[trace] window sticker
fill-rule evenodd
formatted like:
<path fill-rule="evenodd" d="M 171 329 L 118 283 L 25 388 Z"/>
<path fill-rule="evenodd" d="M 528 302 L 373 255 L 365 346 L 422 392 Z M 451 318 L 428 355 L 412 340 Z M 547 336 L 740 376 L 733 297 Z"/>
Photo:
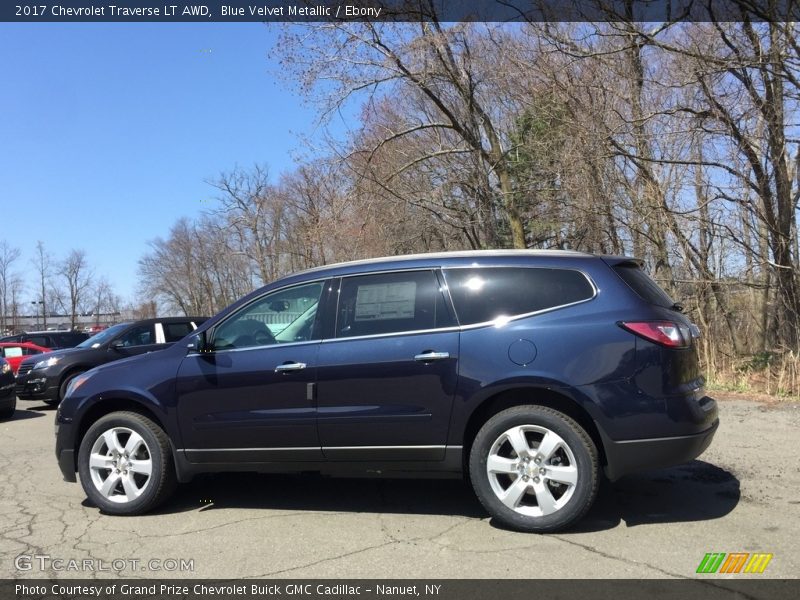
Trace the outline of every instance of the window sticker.
<path fill-rule="evenodd" d="M 414 312 L 416 292 L 416 282 L 412 281 L 402 282 L 362 285 L 358 287 L 355 309 L 355 322 L 367 321 L 414 318 Z"/>

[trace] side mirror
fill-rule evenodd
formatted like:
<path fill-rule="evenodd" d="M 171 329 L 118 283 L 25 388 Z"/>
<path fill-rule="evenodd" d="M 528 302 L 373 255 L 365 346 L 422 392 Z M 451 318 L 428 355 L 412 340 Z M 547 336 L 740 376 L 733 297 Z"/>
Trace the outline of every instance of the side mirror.
<path fill-rule="evenodd" d="M 121 340 L 115 340 L 110 344 L 109 348 L 118 351 L 125 347 L 123 341 Z"/>
<path fill-rule="evenodd" d="M 207 333 L 206 331 L 196 332 L 189 340 L 189 343 L 187 344 L 187 348 L 190 352 L 203 353 L 211 352 L 212 349 L 209 343 Z"/>

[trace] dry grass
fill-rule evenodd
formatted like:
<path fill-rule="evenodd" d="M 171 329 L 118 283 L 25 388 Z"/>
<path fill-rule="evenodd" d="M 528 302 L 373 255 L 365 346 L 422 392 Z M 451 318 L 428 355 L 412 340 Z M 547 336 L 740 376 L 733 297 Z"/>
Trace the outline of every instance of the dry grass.
<path fill-rule="evenodd" d="M 707 343 L 701 349 L 701 357 L 708 387 L 712 389 L 735 392 L 764 394 L 794 401 L 800 401 L 800 354 L 794 351 L 784 352 L 764 352 L 742 357 L 731 356 L 715 350 Z"/>

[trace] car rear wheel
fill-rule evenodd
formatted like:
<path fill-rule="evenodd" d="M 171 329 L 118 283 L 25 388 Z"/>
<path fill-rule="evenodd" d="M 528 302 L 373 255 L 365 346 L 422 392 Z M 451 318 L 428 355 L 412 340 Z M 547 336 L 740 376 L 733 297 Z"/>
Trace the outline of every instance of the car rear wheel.
<path fill-rule="evenodd" d="M 487 421 L 475 437 L 470 454 L 469 473 L 477 496 L 488 512 L 502 524 L 517 530 L 533 532 L 549 532 L 563 529 L 579 520 L 593 504 L 597 491 L 599 479 L 599 465 L 597 449 L 586 431 L 571 418 L 555 410 L 537 406 L 518 406 L 502 411 Z"/>
<path fill-rule="evenodd" d="M 119 515 L 140 514 L 155 507 L 169 497 L 176 485 L 175 471 L 168 438 L 165 433 L 156 423 L 140 414 L 131 412 L 115 412 L 101 418 L 89 428 L 80 445 L 78 467 L 82 486 L 89 499 L 104 512 Z"/>

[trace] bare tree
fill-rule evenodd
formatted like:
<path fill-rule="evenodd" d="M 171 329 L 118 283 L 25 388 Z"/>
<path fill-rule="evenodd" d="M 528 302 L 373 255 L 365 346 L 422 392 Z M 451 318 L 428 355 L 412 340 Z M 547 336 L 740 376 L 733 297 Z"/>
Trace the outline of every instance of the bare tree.
<path fill-rule="evenodd" d="M 417 26 L 331 23 L 308 26 L 301 35 L 290 31 L 284 35 L 280 48 L 287 73 L 300 82 L 305 93 L 323 99 L 325 110 L 331 112 L 359 93 L 369 92 L 371 105 L 380 106 L 385 98 L 402 99 L 400 106 L 407 108 L 378 136 L 373 128 L 372 143 L 360 150 L 369 155 L 366 165 L 384 147 L 400 140 L 421 138 L 432 142 L 397 166 L 393 174 L 374 180 L 397 193 L 392 180 L 418 164 L 430 162 L 434 164 L 454 158 L 471 158 L 472 174 L 466 180 L 481 190 L 471 199 L 484 203 L 478 209 L 483 215 L 499 215 L 508 231 L 506 244 L 518 248 L 527 248 L 524 208 L 518 205 L 519 196 L 514 193 L 508 158 L 509 146 L 498 109 L 496 80 L 491 69 L 498 63 L 489 64 L 484 58 L 487 36 L 479 34 L 477 24 L 462 24 L 446 27 L 437 21 L 435 15 Z"/>
<path fill-rule="evenodd" d="M 68 313 L 70 317 L 70 329 L 75 329 L 80 306 L 84 303 L 90 291 L 93 274 L 92 270 L 88 264 L 85 251 L 73 249 L 66 258 L 59 266 L 59 274 L 67 289 Z"/>
<path fill-rule="evenodd" d="M 20 250 L 10 246 L 5 239 L 0 242 L 0 332 L 6 330 L 8 324 L 7 320 L 9 313 L 9 303 L 12 289 L 17 276 L 12 270 L 13 264 L 20 256 Z"/>
<path fill-rule="evenodd" d="M 48 289 L 52 273 L 52 259 L 50 255 L 46 250 L 43 241 L 38 241 L 36 247 L 36 253 L 33 262 L 37 275 L 37 290 L 38 299 L 34 301 L 37 311 L 41 309 L 43 320 L 43 329 L 47 328 L 48 301 L 47 303 Z"/>

